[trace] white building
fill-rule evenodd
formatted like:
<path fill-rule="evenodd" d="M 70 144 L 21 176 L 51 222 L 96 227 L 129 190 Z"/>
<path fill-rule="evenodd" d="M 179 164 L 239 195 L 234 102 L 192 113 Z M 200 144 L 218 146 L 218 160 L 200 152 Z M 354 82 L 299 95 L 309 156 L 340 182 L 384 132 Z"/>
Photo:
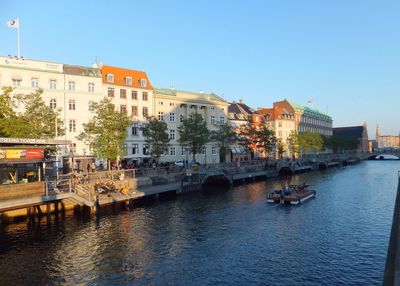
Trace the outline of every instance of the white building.
<path fill-rule="evenodd" d="M 74 146 L 66 152 L 73 151 L 75 155 L 90 155 L 89 147 L 82 142 L 77 140 L 76 136 L 83 131 L 83 123 L 86 123 L 92 116 L 89 110 L 92 102 L 99 101 L 103 98 L 101 75 L 100 69 L 96 68 L 84 67 L 53 62 L 33 60 L 13 57 L 4 57 L 0 56 L 0 87 L 11 86 L 15 88 L 15 93 L 29 94 L 39 88 L 43 88 L 43 100 L 51 107 L 59 111 L 64 123 L 65 135 L 57 139 L 72 140 Z"/>
<path fill-rule="evenodd" d="M 181 146 L 178 141 L 179 136 L 178 129 L 183 119 L 194 113 L 198 113 L 202 115 L 206 122 L 209 130 L 216 130 L 219 123 L 226 123 L 229 103 L 213 93 L 209 94 L 198 92 L 193 92 L 171 89 L 166 89 L 156 88 L 154 91 L 154 113 L 155 117 L 166 122 L 168 126 L 168 130 L 171 141 L 168 153 L 160 158 L 161 161 L 168 162 L 172 162 L 180 160 L 192 160 L 192 155 L 187 153 L 186 148 Z M 219 151 L 217 144 L 213 143 L 208 143 L 201 154 L 196 154 L 196 161 L 203 163 L 216 163 L 220 162 Z"/>

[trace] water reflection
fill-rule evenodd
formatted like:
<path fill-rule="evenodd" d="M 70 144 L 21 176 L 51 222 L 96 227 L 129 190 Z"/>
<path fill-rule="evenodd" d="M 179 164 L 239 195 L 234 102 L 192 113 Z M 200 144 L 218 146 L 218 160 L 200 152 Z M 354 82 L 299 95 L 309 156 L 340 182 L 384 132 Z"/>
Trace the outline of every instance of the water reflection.
<path fill-rule="evenodd" d="M 376 285 L 381 284 L 391 223 L 399 165 L 392 162 L 365 162 L 356 166 L 300 175 L 281 181 L 258 182 L 234 187 L 227 191 L 217 190 L 205 193 L 197 193 L 167 201 L 139 205 L 135 209 L 102 216 L 98 221 L 70 216 L 50 224 L 45 221 L 28 226 L 24 223 L 6 226 L 0 233 L 0 285 L 64 284 L 69 285 L 83 284 L 194 285 L 337 285 Z M 283 185 L 309 183 L 317 192 L 316 198 L 300 206 L 271 205 L 266 203 L 266 190 L 281 189 Z"/>

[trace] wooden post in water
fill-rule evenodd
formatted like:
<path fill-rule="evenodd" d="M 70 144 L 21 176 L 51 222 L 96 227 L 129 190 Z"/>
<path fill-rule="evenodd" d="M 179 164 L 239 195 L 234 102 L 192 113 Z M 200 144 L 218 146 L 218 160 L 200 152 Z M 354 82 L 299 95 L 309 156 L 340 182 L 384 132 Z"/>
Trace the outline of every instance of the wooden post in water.
<path fill-rule="evenodd" d="M 52 221 L 51 220 L 51 205 L 50 203 L 46 203 L 46 217 L 48 222 Z"/>

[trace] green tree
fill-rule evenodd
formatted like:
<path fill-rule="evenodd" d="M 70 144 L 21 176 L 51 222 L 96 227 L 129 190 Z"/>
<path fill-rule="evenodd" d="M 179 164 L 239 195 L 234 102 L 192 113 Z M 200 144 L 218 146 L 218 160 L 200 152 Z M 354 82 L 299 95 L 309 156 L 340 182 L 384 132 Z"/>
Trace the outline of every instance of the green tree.
<path fill-rule="evenodd" d="M 195 160 L 195 155 L 201 151 L 205 144 L 207 144 L 210 140 L 210 132 L 207 127 L 207 125 L 203 118 L 200 114 L 195 113 L 190 115 L 188 119 L 183 119 L 182 125 L 178 126 L 179 138 L 179 143 L 183 146 L 187 148 L 193 155 L 193 160 Z"/>
<path fill-rule="evenodd" d="M 285 151 L 286 151 L 286 147 L 282 139 L 280 138 L 276 140 L 276 147 L 278 154 L 279 158 L 282 158 Z"/>
<path fill-rule="evenodd" d="M 7 136 L 7 130 L 12 124 L 13 119 L 17 116 L 14 110 L 15 108 L 15 104 L 13 100 L 13 98 L 11 94 L 13 90 L 11 87 L 4 87 L 2 88 L 2 92 L 0 95 L 0 136 Z"/>
<path fill-rule="evenodd" d="M 13 97 L 11 94 L 12 89 L 4 89 L 1 105 L 8 115 L 4 121 L 3 119 L 0 127 L 2 135 L 9 137 L 32 138 L 51 139 L 56 137 L 56 127 L 57 129 L 57 135 L 60 136 L 64 134 L 63 123 L 62 119 L 59 117 L 59 113 L 46 105 L 42 98 L 43 89 L 38 89 L 30 94 L 18 94 Z M 21 112 L 17 114 L 11 111 L 5 106 L 14 107 L 16 102 L 18 102 L 22 105 Z"/>
<path fill-rule="evenodd" d="M 320 134 L 316 133 L 313 133 L 309 131 L 305 131 L 298 134 L 298 138 L 299 148 L 302 152 L 307 153 L 312 151 L 316 152 L 320 152 L 323 146 L 323 140 Z"/>
<path fill-rule="evenodd" d="M 156 117 L 151 117 L 145 127 L 142 128 L 143 134 L 146 139 L 145 140 L 148 145 L 150 149 L 149 151 L 152 156 L 156 158 L 157 164 L 161 155 L 168 150 L 169 144 L 170 139 L 167 130 L 167 123 L 163 121 L 159 121 Z"/>
<path fill-rule="evenodd" d="M 239 136 L 241 144 L 245 146 L 248 149 L 254 154 L 256 150 L 263 150 L 266 154 L 270 154 L 274 150 L 276 142 L 276 138 L 274 132 L 269 129 L 266 125 L 262 125 L 257 127 L 250 123 L 249 123 L 239 129 Z"/>
<path fill-rule="evenodd" d="M 257 130 L 256 128 L 257 143 L 256 143 L 259 148 L 261 147 L 267 155 L 272 153 L 275 149 L 277 143 L 277 139 L 275 135 L 274 131 L 270 130 L 266 125 L 262 124 Z"/>
<path fill-rule="evenodd" d="M 297 132 L 293 130 L 292 130 L 290 134 L 287 139 L 287 140 L 289 151 L 291 154 L 291 155 L 296 157 L 298 155 L 299 151 L 299 136 Z"/>
<path fill-rule="evenodd" d="M 83 123 L 84 131 L 77 138 L 87 143 L 99 159 L 100 158 L 106 158 L 108 161 L 108 167 L 110 170 L 110 162 L 118 159 L 124 152 L 123 145 L 127 136 L 127 129 L 131 123 L 128 115 L 124 112 L 115 111 L 115 106 L 106 98 L 101 101 L 92 105 L 92 112 L 94 115 L 92 119 L 87 123 Z"/>
<path fill-rule="evenodd" d="M 224 123 L 226 124 L 221 124 L 218 126 L 218 130 L 214 131 L 211 131 L 211 135 L 210 137 L 212 141 L 214 141 L 218 144 L 219 148 L 220 157 L 224 163 L 226 155 L 230 153 L 230 148 L 229 146 L 238 140 L 237 134 L 236 133 L 230 125 L 229 123 Z"/>
<path fill-rule="evenodd" d="M 324 137 L 324 146 L 333 150 L 334 153 L 345 151 L 349 151 L 357 149 L 360 143 L 358 139 L 353 137 L 343 136 L 332 136 L 328 137 Z"/>

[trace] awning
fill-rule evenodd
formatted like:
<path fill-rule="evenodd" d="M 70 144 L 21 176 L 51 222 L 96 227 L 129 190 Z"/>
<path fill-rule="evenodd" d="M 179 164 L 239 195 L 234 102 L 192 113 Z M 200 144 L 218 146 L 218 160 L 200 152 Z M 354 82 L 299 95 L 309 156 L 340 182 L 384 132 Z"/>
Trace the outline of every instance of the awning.
<path fill-rule="evenodd" d="M 12 74 L 12 80 L 15 80 L 22 81 L 22 77 L 21 74 Z"/>
<path fill-rule="evenodd" d="M 246 148 L 245 148 L 241 146 L 239 147 L 231 147 L 231 150 L 233 154 L 242 154 L 246 153 Z"/>

